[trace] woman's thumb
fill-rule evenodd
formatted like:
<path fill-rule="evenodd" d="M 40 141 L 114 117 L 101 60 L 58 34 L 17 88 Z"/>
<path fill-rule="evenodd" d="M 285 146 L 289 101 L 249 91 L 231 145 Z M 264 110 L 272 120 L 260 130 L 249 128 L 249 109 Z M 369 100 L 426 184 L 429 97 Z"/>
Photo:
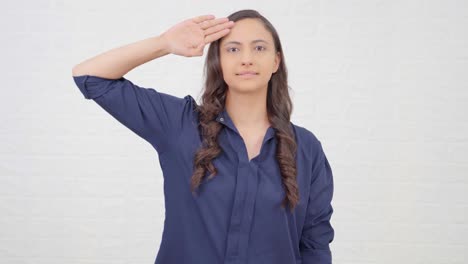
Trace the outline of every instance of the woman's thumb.
<path fill-rule="evenodd" d="M 195 49 L 197 50 L 197 54 L 199 55 L 203 55 L 203 53 L 205 45 L 206 44 L 202 43 Z"/>

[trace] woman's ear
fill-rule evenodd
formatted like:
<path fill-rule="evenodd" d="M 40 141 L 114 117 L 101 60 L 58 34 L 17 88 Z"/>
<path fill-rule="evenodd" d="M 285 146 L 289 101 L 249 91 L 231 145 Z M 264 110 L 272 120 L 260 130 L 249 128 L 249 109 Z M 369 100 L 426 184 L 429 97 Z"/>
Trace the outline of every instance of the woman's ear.
<path fill-rule="evenodd" d="M 281 59 L 280 52 L 278 51 L 275 57 L 275 64 L 273 73 L 276 73 L 277 69 L 278 70 L 280 63 Z"/>

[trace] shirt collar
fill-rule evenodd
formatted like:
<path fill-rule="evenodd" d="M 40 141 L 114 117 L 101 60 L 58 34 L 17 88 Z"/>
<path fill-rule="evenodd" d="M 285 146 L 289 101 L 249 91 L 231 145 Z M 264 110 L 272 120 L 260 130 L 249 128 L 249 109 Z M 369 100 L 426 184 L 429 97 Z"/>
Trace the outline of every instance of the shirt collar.
<path fill-rule="evenodd" d="M 226 108 L 225 108 L 217 115 L 216 120 L 216 121 L 228 127 L 239 134 L 240 134 L 232 121 L 232 120 L 226 110 Z"/>
<path fill-rule="evenodd" d="M 226 110 L 226 108 L 225 108 L 217 115 L 216 120 L 216 121 L 226 126 L 240 135 L 239 131 L 238 131 L 228 113 Z M 275 136 L 275 132 L 273 128 L 273 127 L 270 126 L 266 132 L 266 137 L 265 135 L 264 141 L 265 141 Z"/>

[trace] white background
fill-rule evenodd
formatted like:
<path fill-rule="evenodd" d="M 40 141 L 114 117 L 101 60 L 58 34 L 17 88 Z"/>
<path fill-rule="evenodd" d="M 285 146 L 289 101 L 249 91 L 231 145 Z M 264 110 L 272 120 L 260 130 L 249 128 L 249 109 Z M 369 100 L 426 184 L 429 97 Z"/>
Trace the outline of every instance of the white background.
<path fill-rule="evenodd" d="M 84 98 L 72 79 L 72 67 L 85 59 L 115 47 L 156 35 L 183 19 L 205 14 L 223 17 L 243 8 L 256 9 L 271 21 L 276 28 L 282 41 L 294 106 L 292 121 L 310 130 L 321 140 L 334 174 L 335 189 L 332 222 L 336 234 L 331 246 L 334 263 L 355 264 L 434 264 L 466 263 L 468 256 L 468 88 L 468 2 L 460 0 L 432 1 L 399 0 L 387 1 L 363 0 L 287 1 L 45 1 L 6 1 L 1 10 L 1 67 L 2 71 L 0 149 L 0 263 L 17 264 L 42 264 L 153 263 L 159 247 L 164 219 L 163 179 L 156 152 L 151 145 L 123 126 L 92 101 Z M 135 68 L 125 76 L 137 84 L 182 97 L 190 93 L 199 103 L 204 56 L 190 58 L 168 55 Z"/>

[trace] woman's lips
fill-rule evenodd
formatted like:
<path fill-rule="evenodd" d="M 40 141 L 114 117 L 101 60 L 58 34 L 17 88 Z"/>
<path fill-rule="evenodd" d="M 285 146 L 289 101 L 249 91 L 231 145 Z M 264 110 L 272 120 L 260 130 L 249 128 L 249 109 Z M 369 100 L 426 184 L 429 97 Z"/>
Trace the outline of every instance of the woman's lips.
<path fill-rule="evenodd" d="M 235 74 L 241 77 L 253 77 L 259 74 L 255 72 L 250 72 L 251 71 L 247 72 L 242 72 L 238 74 Z"/>

